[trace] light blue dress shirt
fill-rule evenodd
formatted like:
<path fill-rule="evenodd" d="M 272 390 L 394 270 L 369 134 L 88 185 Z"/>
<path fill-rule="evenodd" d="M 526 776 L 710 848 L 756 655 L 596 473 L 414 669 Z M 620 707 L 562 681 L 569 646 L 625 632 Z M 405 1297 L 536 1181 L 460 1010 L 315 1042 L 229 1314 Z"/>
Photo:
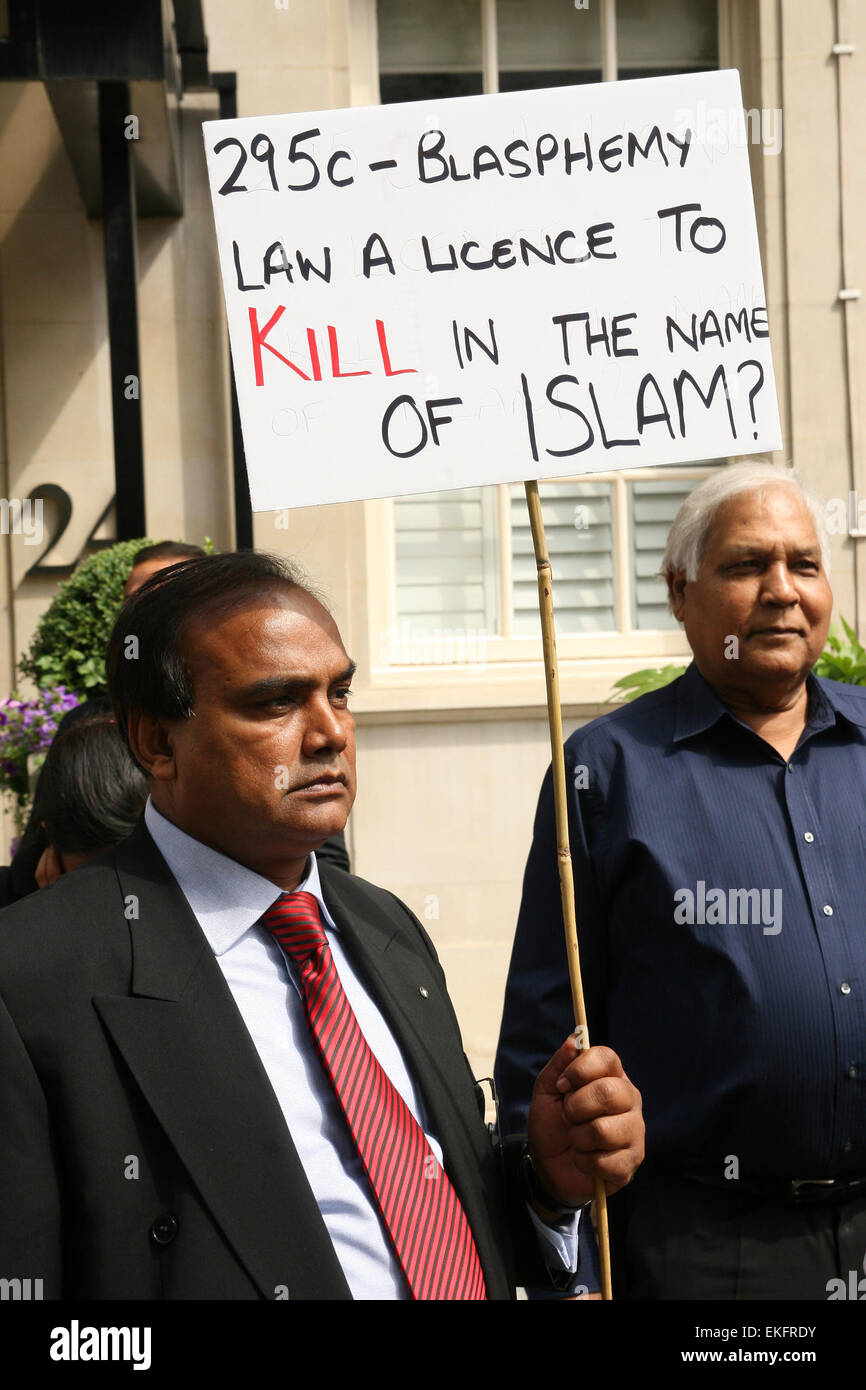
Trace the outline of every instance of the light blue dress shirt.
<path fill-rule="evenodd" d="M 146 827 L 177 881 L 211 947 L 268 1076 L 353 1297 L 358 1300 L 407 1299 L 410 1295 L 338 1101 L 322 1066 L 308 1028 L 296 968 L 259 921 L 283 890 L 278 885 L 186 834 L 158 812 L 149 798 L 145 810 Z M 416 1119 L 439 1163 L 443 1161 L 441 1146 L 430 1130 L 422 1103 L 393 1034 L 351 966 L 321 892 L 315 854 L 309 854 L 306 876 L 295 891 L 306 891 L 316 898 L 341 983 L 369 1046 Z M 551 1269 L 576 1269 L 577 1221 L 557 1232 L 543 1225 L 532 1214 Z"/>

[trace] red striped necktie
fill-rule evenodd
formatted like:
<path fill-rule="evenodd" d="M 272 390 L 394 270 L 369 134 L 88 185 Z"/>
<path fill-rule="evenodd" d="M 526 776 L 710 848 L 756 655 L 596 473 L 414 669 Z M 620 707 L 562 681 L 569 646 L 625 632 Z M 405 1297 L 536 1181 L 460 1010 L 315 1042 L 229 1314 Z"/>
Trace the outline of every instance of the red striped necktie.
<path fill-rule="evenodd" d="M 454 1189 L 427 1142 L 424 1132 L 368 1046 L 340 981 L 320 918 L 316 898 L 306 891 L 282 895 L 261 918 L 264 925 L 299 968 L 307 1020 L 321 1060 L 339 1100 L 393 1246 L 415 1300 L 486 1299 L 484 1277 L 469 1225 Z"/>

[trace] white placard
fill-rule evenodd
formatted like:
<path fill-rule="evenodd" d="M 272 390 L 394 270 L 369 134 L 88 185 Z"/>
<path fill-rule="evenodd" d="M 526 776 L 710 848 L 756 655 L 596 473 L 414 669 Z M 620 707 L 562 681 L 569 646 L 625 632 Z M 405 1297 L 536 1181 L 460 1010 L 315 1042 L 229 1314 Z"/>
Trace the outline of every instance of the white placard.
<path fill-rule="evenodd" d="M 264 510 L 769 451 L 782 445 L 738 73 L 727 71 L 491 96 L 205 123 L 204 133 L 253 508 Z"/>

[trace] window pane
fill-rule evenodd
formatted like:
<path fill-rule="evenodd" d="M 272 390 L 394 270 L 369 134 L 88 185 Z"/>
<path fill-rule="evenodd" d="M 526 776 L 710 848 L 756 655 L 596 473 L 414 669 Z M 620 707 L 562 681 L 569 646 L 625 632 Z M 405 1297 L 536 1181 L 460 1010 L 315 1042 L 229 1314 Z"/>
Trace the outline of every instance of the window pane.
<path fill-rule="evenodd" d="M 497 632 L 498 552 L 496 541 L 495 488 L 480 487 L 397 498 L 394 502 L 398 631 L 401 640 L 420 634 L 466 632 Z"/>
<path fill-rule="evenodd" d="M 380 74 L 380 99 L 382 104 L 416 101 L 427 101 L 482 94 L 482 75 L 480 71 L 473 73 L 442 73 L 420 74 L 416 73 Z"/>
<path fill-rule="evenodd" d="M 557 632 L 562 635 L 616 629 L 616 595 L 613 550 L 612 487 L 606 483 L 542 483 L 539 488 L 542 504 L 546 538 L 553 572 L 554 600 Z M 524 490 L 519 484 L 510 487 L 513 566 L 513 636 L 540 636 L 536 566 Z"/>
<path fill-rule="evenodd" d="M 657 0 L 650 6 L 643 0 L 617 0 L 617 38 L 619 67 L 635 76 L 637 71 L 674 73 L 718 67 L 718 33 L 717 0 Z"/>
<path fill-rule="evenodd" d="M 572 73 L 581 69 L 600 70 L 600 25 L 598 0 L 592 1 L 588 10 L 577 11 L 572 0 L 546 0 L 543 6 L 528 4 L 520 0 L 497 0 L 498 51 L 500 71 L 542 72 L 555 69 Z M 564 79 L 566 83 L 575 79 L 569 76 Z"/>
<path fill-rule="evenodd" d="M 380 73 L 481 72 L 481 15 L 480 0 L 387 0 L 378 0 L 377 10 Z"/>
<path fill-rule="evenodd" d="M 502 93 L 581 84 L 601 81 L 601 68 L 595 65 L 584 70 L 566 69 L 500 70 L 499 87 Z"/>
<path fill-rule="evenodd" d="M 575 9 L 574 0 L 548 0 L 536 5 L 522 0 L 497 0 L 497 20 L 500 73 L 529 74 L 556 73 L 563 85 L 573 81 L 579 71 L 600 74 L 600 0 L 592 0 L 586 9 Z M 674 72 L 717 66 L 717 0 L 656 0 L 650 8 L 644 0 L 616 0 L 618 62 L 621 71 Z M 525 83 L 534 86 L 552 85 L 547 80 Z M 502 90 L 515 89 L 514 84 L 501 82 Z"/>
<path fill-rule="evenodd" d="M 702 479 L 683 479 L 667 481 L 639 481 L 628 484 L 631 546 L 631 591 L 633 622 L 636 629 L 674 629 L 679 625 L 667 607 L 666 583 L 657 577 L 661 564 L 670 526 L 681 503 Z"/>

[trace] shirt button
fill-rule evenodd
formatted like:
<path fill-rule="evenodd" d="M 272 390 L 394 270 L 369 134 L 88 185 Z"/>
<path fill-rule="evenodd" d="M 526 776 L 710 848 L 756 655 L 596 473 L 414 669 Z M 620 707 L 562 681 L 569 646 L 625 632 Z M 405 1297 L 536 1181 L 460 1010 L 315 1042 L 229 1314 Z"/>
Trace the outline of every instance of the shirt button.
<path fill-rule="evenodd" d="M 810 844 L 814 842 L 814 836 L 812 832 L 804 832 L 804 840 Z"/>
<path fill-rule="evenodd" d="M 851 992 L 851 986 L 849 982 L 843 981 L 840 986 L 841 993 L 844 995 L 849 995 Z"/>
<path fill-rule="evenodd" d="M 160 1245 L 167 1245 L 173 1241 L 178 1231 L 178 1223 L 175 1217 L 169 1213 L 156 1218 L 152 1225 L 150 1234 L 155 1242 Z"/>
<path fill-rule="evenodd" d="M 422 998 L 428 998 L 429 994 L 427 988 L 422 985 L 419 988 L 419 993 Z"/>
<path fill-rule="evenodd" d="M 848 1153 L 853 1149 L 853 1144 L 851 1140 L 847 1139 L 843 1146 L 843 1152 Z"/>
<path fill-rule="evenodd" d="M 833 910 L 832 906 L 828 905 L 824 905 L 822 911 L 825 916 L 829 917 L 833 915 Z"/>
<path fill-rule="evenodd" d="M 794 770 L 794 766 L 792 762 L 787 763 L 787 773 L 793 773 Z"/>
<path fill-rule="evenodd" d="M 847 1074 L 850 1079 L 856 1079 L 858 1075 L 857 1067 L 854 1065 L 850 1065 L 847 1070 Z"/>

